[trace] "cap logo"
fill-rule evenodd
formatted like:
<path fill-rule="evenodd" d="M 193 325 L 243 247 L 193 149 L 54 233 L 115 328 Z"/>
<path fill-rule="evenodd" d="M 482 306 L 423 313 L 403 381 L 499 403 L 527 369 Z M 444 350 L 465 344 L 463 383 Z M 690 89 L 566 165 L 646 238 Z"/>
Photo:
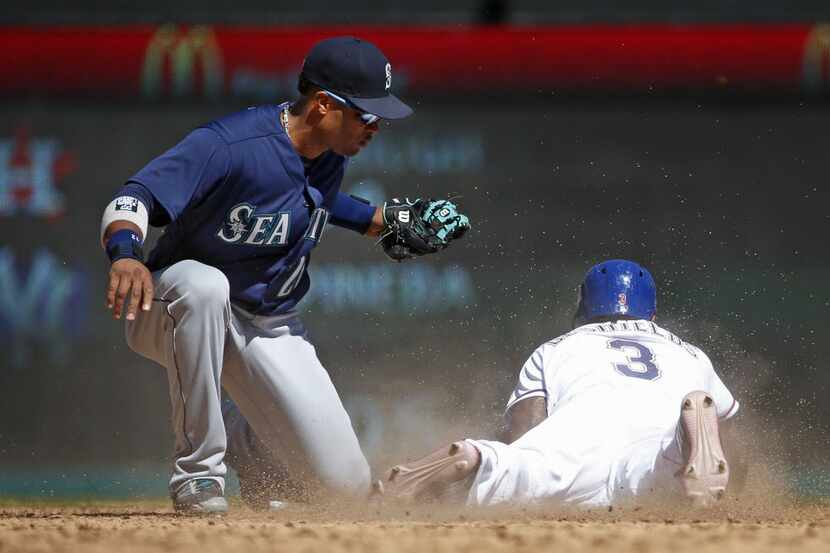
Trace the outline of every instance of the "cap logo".
<path fill-rule="evenodd" d="M 620 293 L 618 296 L 618 304 L 621 312 L 625 313 L 628 309 L 627 303 L 627 295 L 624 293 Z"/>
<path fill-rule="evenodd" d="M 387 63 L 385 67 L 385 73 L 386 77 L 385 86 L 385 90 L 389 90 L 391 87 L 391 82 L 392 78 L 391 73 L 391 64 Z"/>

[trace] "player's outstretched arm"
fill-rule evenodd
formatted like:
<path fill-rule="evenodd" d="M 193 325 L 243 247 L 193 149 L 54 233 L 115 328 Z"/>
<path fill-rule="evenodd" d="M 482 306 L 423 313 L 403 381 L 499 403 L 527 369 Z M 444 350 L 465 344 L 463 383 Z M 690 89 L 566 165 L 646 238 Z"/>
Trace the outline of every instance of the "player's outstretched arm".
<path fill-rule="evenodd" d="M 530 397 L 517 402 L 509 409 L 505 415 L 505 426 L 502 440 L 504 443 L 511 444 L 517 440 L 530 430 L 539 424 L 547 418 L 547 412 L 546 399 L 543 397 Z"/>
<path fill-rule="evenodd" d="M 114 318 L 120 319 L 128 298 L 126 320 L 135 320 L 139 305 L 143 311 L 150 311 L 153 295 L 153 285 L 152 276 L 148 268 L 137 258 L 128 256 L 120 257 L 116 254 L 116 258 L 111 264 L 106 294 L 106 309 L 112 309 Z M 112 244 L 113 240 L 120 241 L 125 240 L 132 241 L 131 234 L 142 238 L 143 234 L 140 228 L 132 222 L 123 220 L 116 220 L 108 225 L 103 236 L 102 243 L 106 245 L 108 253 L 113 254 L 112 249 L 119 248 L 125 250 L 131 248 L 133 244 Z M 140 243 L 137 250 L 140 252 Z"/>
<path fill-rule="evenodd" d="M 379 237 L 383 231 L 385 226 L 383 214 L 383 208 L 379 207 L 375 209 L 369 228 L 366 230 L 366 235 L 370 237 L 375 238 Z"/>

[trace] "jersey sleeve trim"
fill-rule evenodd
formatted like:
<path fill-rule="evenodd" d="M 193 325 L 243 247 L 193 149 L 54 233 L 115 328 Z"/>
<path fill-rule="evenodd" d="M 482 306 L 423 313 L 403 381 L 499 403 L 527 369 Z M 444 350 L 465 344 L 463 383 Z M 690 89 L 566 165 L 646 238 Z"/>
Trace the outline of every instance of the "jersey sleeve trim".
<path fill-rule="evenodd" d="M 738 412 L 740 405 L 737 400 L 733 398 L 732 404 L 725 414 L 718 418 L 722 420 L 726 420 L 731 418 Z"/>
<path fill-rule="evenodd" d="M 515 405 L 523 400 L 535 397 L 544 397 L 547 401 L 547 393 L 545 389 L 537 389 L 533 390 L 530 390 L 523 393 L 515 398 L 511 398 L 508 402 L 505 408 L 505 413 L 511 409 Z"/>

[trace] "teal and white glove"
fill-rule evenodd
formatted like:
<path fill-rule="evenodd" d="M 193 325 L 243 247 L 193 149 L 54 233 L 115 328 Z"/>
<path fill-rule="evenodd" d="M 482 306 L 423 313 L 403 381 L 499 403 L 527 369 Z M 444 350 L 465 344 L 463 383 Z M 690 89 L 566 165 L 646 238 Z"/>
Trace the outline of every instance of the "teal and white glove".
<path fill-rule="evenodd" d="M 457 206 L 452 202 L 448 200 L 442 200 L 428 199 L 423 210 L 422 217 L 426 225 L 434 229 L 437 237 L 444 242 L 446 247 L 450 241 L 460 238 L 471 228 L 469 218 L 465 215 L 459 212 Z"/>
<path fill-rule="evenodd" d="M 380 236 L 379 242 L 388 256 L 396 261 L 400 261 L 439 251 L 448 247 L 450 242 L 461 237 L 470 227 L 469 217 L 459 212 L 455 204 L 448 200 L 423 199 L 409 200 L 394 199 L 385 203 L 383 208 L 384 228 Z"/>

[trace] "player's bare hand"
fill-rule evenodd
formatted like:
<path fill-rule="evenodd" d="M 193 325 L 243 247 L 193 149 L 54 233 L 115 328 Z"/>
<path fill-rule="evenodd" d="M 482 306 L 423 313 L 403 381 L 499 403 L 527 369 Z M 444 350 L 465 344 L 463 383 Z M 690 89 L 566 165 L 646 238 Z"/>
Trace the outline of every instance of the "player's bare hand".
<path fill-rule="evenodd" d="M 153 295 L 153 288 L 152 275 L 145 265 L 136 259 L 125 258 L 115 261 L 111 266 L 107 291 L 106 302 L 107 309 L 113 309 L 113 317 L 119 320 L 126 304 L 127 311 L 126 320 L 135 320 L 139 305 L 143 311 L 150 311 Z"/>

